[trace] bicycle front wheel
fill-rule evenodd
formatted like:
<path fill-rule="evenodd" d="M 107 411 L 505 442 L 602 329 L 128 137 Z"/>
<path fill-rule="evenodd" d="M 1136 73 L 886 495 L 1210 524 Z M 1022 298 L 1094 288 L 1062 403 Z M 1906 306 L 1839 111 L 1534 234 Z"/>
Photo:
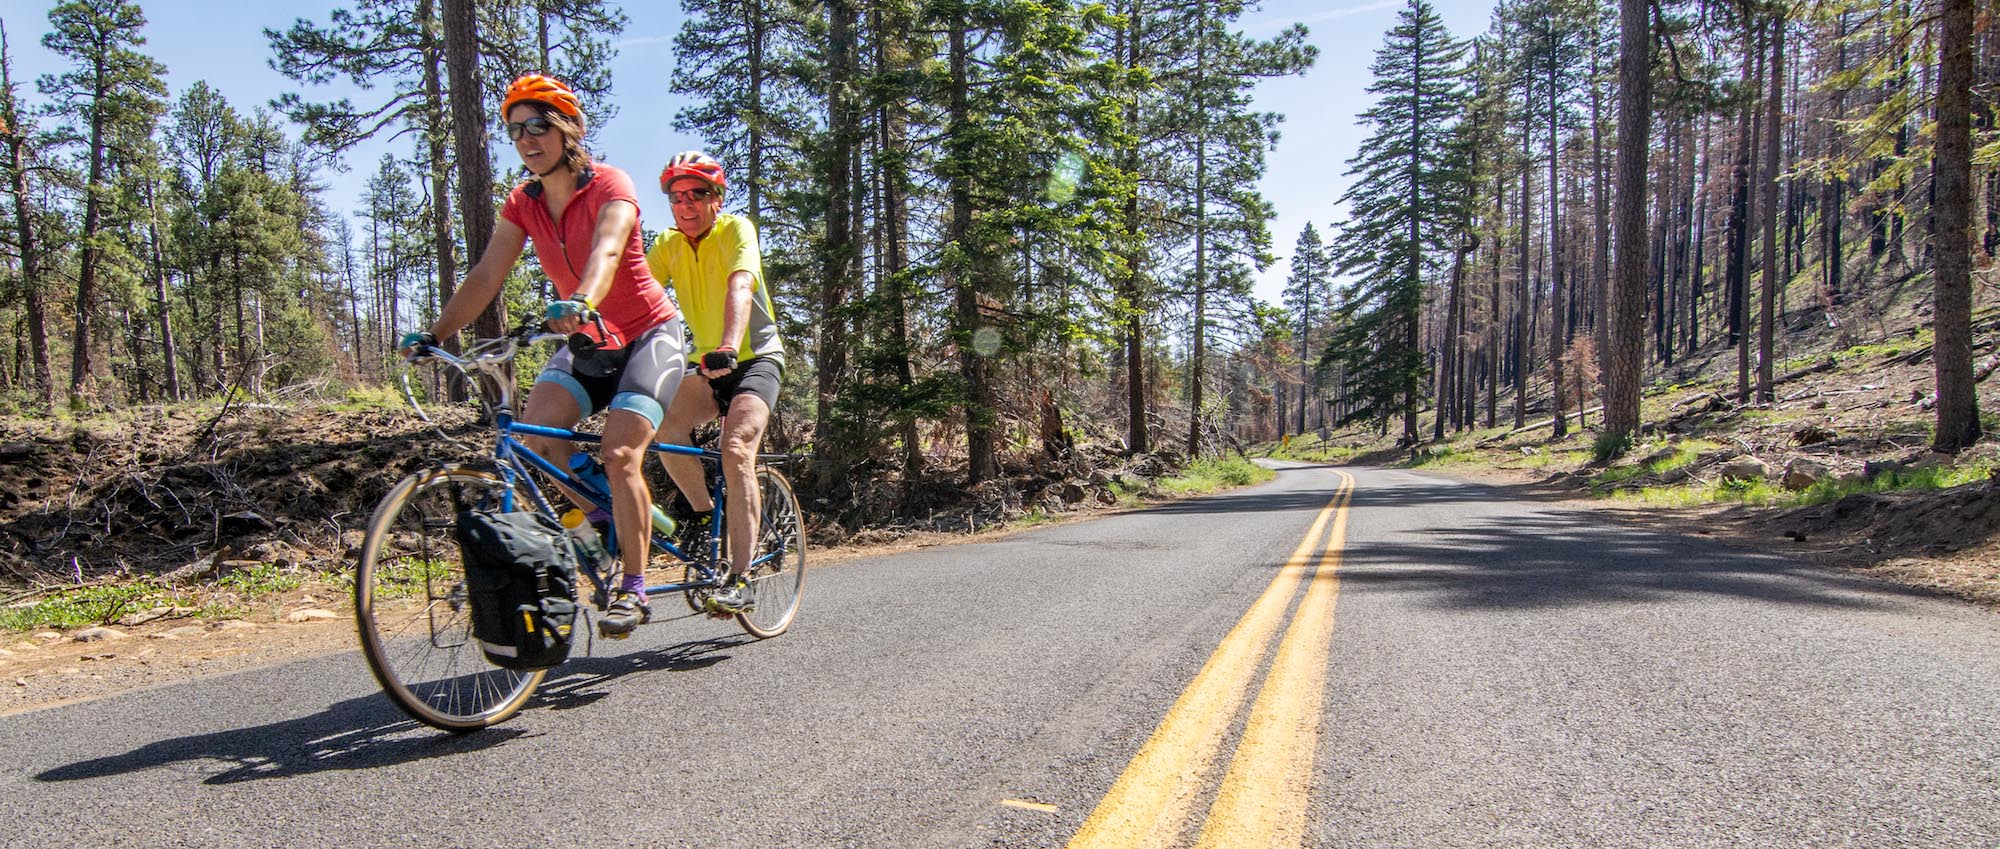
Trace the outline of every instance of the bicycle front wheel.
<path fill-rule="evenodd" d="M 453 534 L 458 513 L 466 509 L 497 509 L 507 486 L 497 473 L 482 469 L 447 466 L 410 475 L 398 483 L 380 502 L 365 534 L 357 566 L 354 594 L 357 626 L 363 653 L 386 694 L 408 715 L 428 725 L 454 732 L 469 732 L 504 721 L 522 708 L 545 676 L 546 670 L 527 672 L 489 666 L 471 632 L 471 613 L 462 558 Z M 517 490 L 514 509 L 528 509 Z"/>
<path fill-rule="evenodd" d="M 738 622 L 745 631 L 758 638 L 774 637 L 787 630 L 798 610 L 805 568 L 805 547 L 802 512 L 788 480 L 773 467 L 758 467 L 756 480 L 763 500 L 753 560 L 755 564 L 748 575 L 751 607 L 738 614 Z"/>

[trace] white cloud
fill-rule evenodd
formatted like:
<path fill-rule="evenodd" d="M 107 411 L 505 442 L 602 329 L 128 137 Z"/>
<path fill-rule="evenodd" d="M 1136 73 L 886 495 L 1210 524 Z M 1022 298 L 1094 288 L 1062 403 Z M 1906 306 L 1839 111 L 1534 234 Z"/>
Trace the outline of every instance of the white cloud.
<path fill-rule="evenodd" d="M 646 47 L 660 45 L 671 45 L 676 37 L 672 34 L 641 36 L 621 39 L 613 43 L 613 47 L 623 53 L 626 49 L 638 47 Z"/>
<path fill-rule="evenodd" d="M 1392 9 L 1398 9 L 1407 5 L 1408 0 L 1376 0 L 1371 2 L 1320 11 L 1300 16 L 1277 14 L 1248 22 L 1245 29 L 1252 33 L 1274 33 L 1296 23 L 1310 25 L 1317 23 Z"/>

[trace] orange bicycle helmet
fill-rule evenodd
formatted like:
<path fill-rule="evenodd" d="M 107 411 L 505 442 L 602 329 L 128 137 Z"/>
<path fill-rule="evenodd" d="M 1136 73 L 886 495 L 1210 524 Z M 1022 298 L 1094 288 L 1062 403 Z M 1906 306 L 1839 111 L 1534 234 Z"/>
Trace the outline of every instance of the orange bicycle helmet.
<path fill-rule="evenodd" d="M 572 89 L 556 79 L 538 74 L 527 74 L 516 79 L 507 89 L 501 110 L 502 120 L 514 104 L 525 101 L 535 101 L 543 103 L 572 118 L 582 119 L 579 102 Z"/>
<path fill-rule="evenodd" d="M 707 154 L 697 151 L 687 151 L 675 155 L 664 168 L 660 176 L 660 187 L 663 192 L 669 192 L 668 186 L 673 180 L 683 177 L 694 177 L 705 181 L 718 191 L 726 190 L 726 176 L 722 165 Z"/>

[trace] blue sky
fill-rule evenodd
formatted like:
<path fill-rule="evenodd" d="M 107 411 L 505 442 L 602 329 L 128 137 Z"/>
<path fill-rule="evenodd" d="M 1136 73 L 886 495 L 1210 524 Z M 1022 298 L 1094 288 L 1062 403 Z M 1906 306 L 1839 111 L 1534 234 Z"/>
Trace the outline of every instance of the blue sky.
<path fill-rule="evenodd" d="M 1257 90 L 1256 109 L 1285 114 L 1280 145 L 1270 155 L 1261 189 L 1278 211 L 1270 230 L 1279 262 L 1260 275 L 1255 294 L 1275 303 L 1288 269 L 1284 259 L 1308 221 L 1328 235 L 1338 216 L 1337 200 L 1344 190 L 1346 163 L 1367 135 L 1354 118 L 1368 107 L 1369 65 L 1404 0 L 1271 0 L 1243 16 L 1242 30 L 1266 39 L 1294 22 L 1306 24 L 1320 52 L 1316 65 L 1303 76 L 1263 82 Z M 149 18 L 146 51 L 168 67 L 167 83 L 176 97 L 196 80 L 206 80 L 244 112 L 296 87 L 268 66 L 269 48 L 262 29 L 287 27 L 298 17 L 324 23 L 330 10 L 348 4 L 321 0 L 246 5 L 218 0 L 140 1 Z M 673 131 L 672 116 L 681 103 L 671 92 L 672 39 L 682 17 L 677 0 L 651 0 L 624 6 L 630 20 L 611 69 L 619 117 L 598 129 L 594 143 L 599 156 L 633 173 L 641 191 L 642 218 L 657 230 L 670 221 L 664 196 L 649 190 L 648 178 L 674 152 L 699 146 L 699 139 Z M 5 21 L 17 77 L 29 102 L 42 102 L 32 82 L 42 74 L 63 70 L 39 42 L 47 27 L 48 0 L 0 0 L 0 21 Z M 366 178 L 388 146 L 377 143 L 348 155 L 349 172 L 330 176 L 330 200 L 336 209 L 354 209 Z M 1490 16 L 1491 0 L 1437 0 L 1437 6 L 1453 36 L 1465 38 L 1484 30 Z M 306 91 L 307 98 L 326 99 L 334 89 Z M 501 150 L 503 164 L 511 164 L 511 150 Z M 407 156 L 407 144 L 395 149 Z"/>

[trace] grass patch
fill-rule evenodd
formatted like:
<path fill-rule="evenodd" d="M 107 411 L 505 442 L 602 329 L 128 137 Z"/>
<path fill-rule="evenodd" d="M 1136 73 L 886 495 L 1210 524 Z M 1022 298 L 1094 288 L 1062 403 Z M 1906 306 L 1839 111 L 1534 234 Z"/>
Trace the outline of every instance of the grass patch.
<path fill-rule="evenodd" d="M 275 564 L 263 564 L 257 567 L 236 571 L 216 581 L 208 591 L 180 591 L 168 589 L 150 578 L 69 588 L 54 591 L 34 601 L 0 609 L 0 631 L 19 632 L 41 629 L 71 629 L 113 622 L 123 616 L 160 607 L 176 608 L 197 618 L 216 619 L 245 615 L 249 609 L 241 601 L 277 596 L 303 586 L 305 578 L 301 573 L 285 570 Z M 421 579 L 417 580 L 414 592 L 422 592 Z"/>
<path fill-rule="evenodd" d="M 303 585 L 304 579 L 300 573 L 286 570 L 274 563 L 262 563 L 255 567 L 233 571 L 216 582 L 218 587 L 232 589 L 252 598 L 294 590 Z"/>
<path fill-rule="evenodd" d="M 394 599 L 423 595 L 431 581 L 450 579 L 457 566 L 454 562 L 408 557 L 384 561 L 378 561 L 371 590 L 375 597 L 381 599 Z"/>
<path fill-rule="evenodd" d="M 1947 489 L 1988 479 L 1993 467 L 1990 463 L 1976 463 L 1950 468 L 1939 467 L 1923 469 L 1882 472 L 1869 479 L 1826 479 L 1794 495 L 1794 503 L 1800 506 L 1816 505 L 1836 501 L 1849 495 L 1898 491 L 1933 491 Z"/>
<path fill-rule="evenodd" d="M 1040 508 L 1034 508 L 1025 513 L 1014 522 L 1014 526 L 1021 529 L 1031 528 L 1050 523 L 1054 518 Z"/>
<path fill-rule="evenodd" d="M 1992 463 L 1974 463 L 1961 466 L 1884 472 L 1867 479 L 1851 478 L 1828 478 L 1800 491 L 1787 490 L 1775 481 L 1724 480 L 1688 486 L 1647 487 L 1633 492 L 1612 494 L 1613 499 L 1663 507 L 1682 507 L 1721 503 L 1738 503 L 1750 506 L 1782 508 L 1811 506 L 1833 502 L 1850 495 L 1904 491 L 1939 491 L 1988 479 L 1994 467 Z"/>
<path fill-rule="evenodd" d="M 1664 473 L 1693 463 L 1705 453 L 1719 447 L 1719 443 L 1706 440 L 1685 440 L 1672 445 L 1673 453 L 1665 456 L 1645 458 L 1645 462 L 1641 462 L 1609 468 L 1592 478 L 1593 485 L 1608 486 L 1650 474 Z"/>
<path fill-rule="evenodd" d="M 1314 440 L 1297 439 L 1288 445 L 1282 442 L 1268 443 L 1258 456 L 1301 462 L 1339 464 L 1345 462 L 1361 452 L 1359 448 Z"/>
<path fill-rule="evenodd" d="M 103 623 L 137 610 L 151 609 L 164 593 L 156 584 L 149 580 L 118 584 L 102 584 L 63 590 L 29 604 L 0 610 L 0 629 L 19 632 L 42 628 L 67 629 Z"/>
<path fill-rule="evenodd" d="M 1189 465 L 1181 475 L 1160 480 L 1158 485 L 1161 490 L 1177 495 L 1200 494 L 1249 485 L 1269 480 L 1275 477 L 1275 472 L 1257 465 L 1244 457 L 1233 454 L 1225 457 L 1200 459 Z"/>
<path fill-rule="evenodd" d="M 379 410 L 396 410 L 407 409 L 407 404 L 399 387 L 392 385 L 362 385 L 347 388 L 341 401 L 331 406 L 334 410 L 348 412 Z"/>

